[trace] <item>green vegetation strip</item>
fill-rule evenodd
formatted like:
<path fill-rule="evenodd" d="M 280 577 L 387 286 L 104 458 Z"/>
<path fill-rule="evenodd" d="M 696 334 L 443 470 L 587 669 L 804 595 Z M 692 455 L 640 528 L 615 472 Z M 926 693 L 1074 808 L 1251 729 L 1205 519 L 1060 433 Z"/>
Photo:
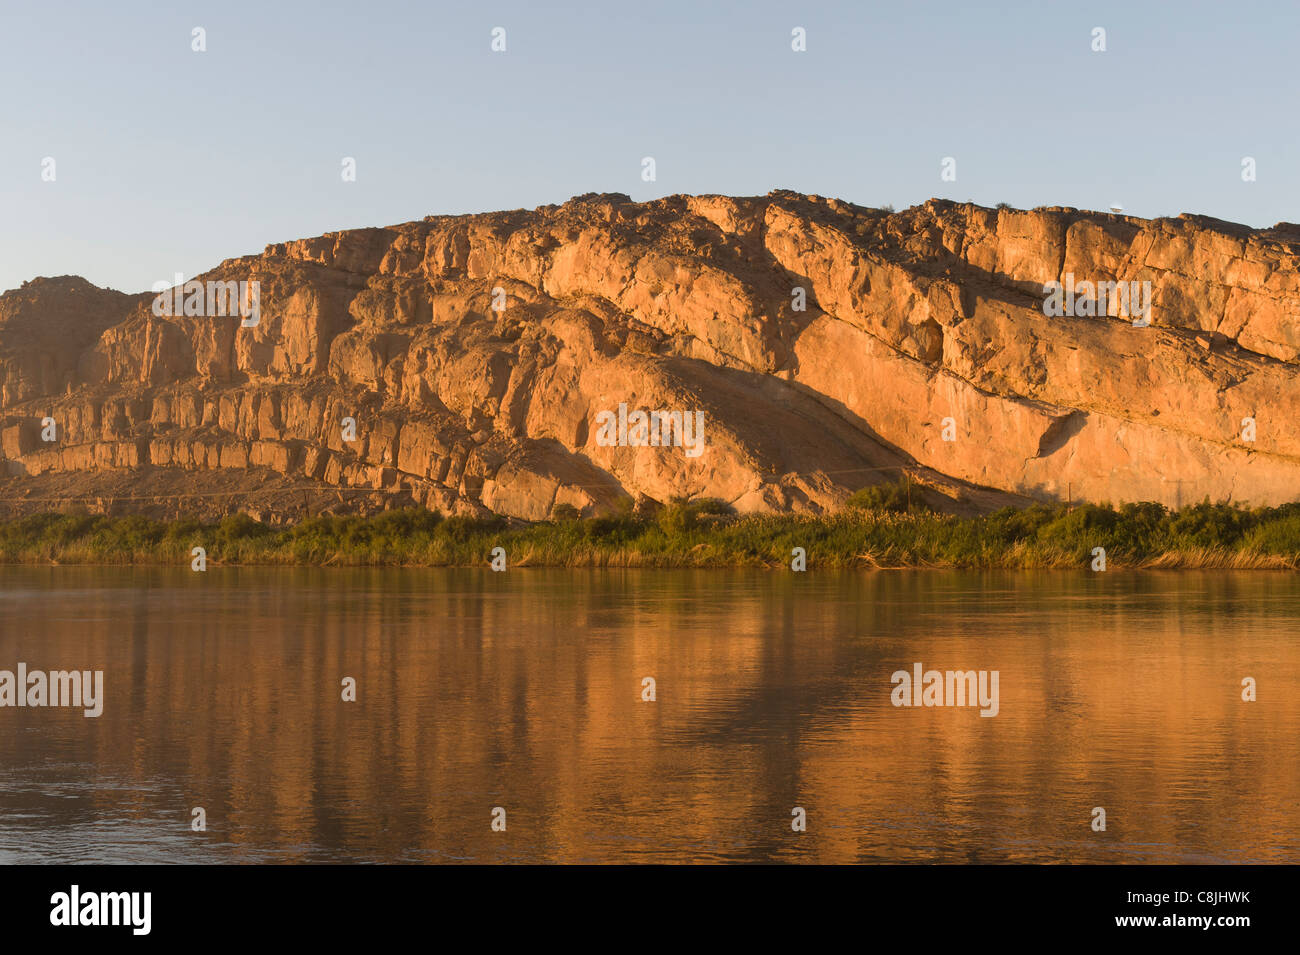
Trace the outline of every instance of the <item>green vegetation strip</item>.
<path fill-rule="evenodd" d="M 572 508 L 558 507 L 551 521 L 517 525 L 500 518 L 447 517 L 425 510 L 395 510 L 369 517 L 320 515 L 286 527 L 270 527 L 239 513 L 212 525 L 190 521 L 160 522 L 138 516 L 108 517 L 61 513 L 40 514 L 0 523 L 0 562 L 189 564 L 193 547 L 204 547 L 210 564 L 282 564 L 376 566 L 487 566 L 493 547 L 504 547 L 509 566 L 789 567 L 794 547 L 805 549 L 808 569 L 857 567 L 1088 568 L 1095 548 L 1104 547 L 1108 569 L 1122 567 L 1295 569 L 1300 566 L 1300 503 L 1253 509 L 1207 502 L 1172 511 L 1154 503 L 1079 506 L 1041 505 L 971 517 L 940 514 L 912 504 L 894 487 L 864 489 L 840 513 L 820 516 L 737 516 L 715 501 L 675 502 L 652 514 L 630 509 L 618 515 L 579 519 Z"/>

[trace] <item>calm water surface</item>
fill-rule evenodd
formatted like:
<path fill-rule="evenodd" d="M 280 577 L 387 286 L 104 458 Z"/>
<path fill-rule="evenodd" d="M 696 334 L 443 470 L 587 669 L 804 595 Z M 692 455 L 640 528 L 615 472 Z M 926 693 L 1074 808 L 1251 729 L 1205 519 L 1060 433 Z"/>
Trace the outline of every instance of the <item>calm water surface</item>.
<path fill-rule="evenodd" d="M 1300 862 L 1300 577 L 1269 573 L 814 573 L 652 571 L 211 569 L 205 575 L 187 570 L 0 566 L 0 669 L 104 669 L 104 715 L 88 720 L 79 710 L 0 708 L 0 862 L 454 861 L 1181 862 Z M 890 675 L 919 661 L 927 668 L 999 670 L 1000 714 L 982 719 L 977 709 L 892 707 Z M 1241 679 L 1258 680 L 1258 702 L 1241 702 Z M 793 806 L 807 810 L 807 832 L 790 831 Z M 207 832 L 191 832 L 191 808 L 206 809 Z M 357 702 L 341 701 L 342 678 L 356 678 Z M 1095 806 L 1107 810 L 1107 832 L 1089 828 Z M 641 701 L 644 676 L 656 679 L 657 701 Z M 507 831 L 491 831 L 491 811 L 506 809 Z"/>

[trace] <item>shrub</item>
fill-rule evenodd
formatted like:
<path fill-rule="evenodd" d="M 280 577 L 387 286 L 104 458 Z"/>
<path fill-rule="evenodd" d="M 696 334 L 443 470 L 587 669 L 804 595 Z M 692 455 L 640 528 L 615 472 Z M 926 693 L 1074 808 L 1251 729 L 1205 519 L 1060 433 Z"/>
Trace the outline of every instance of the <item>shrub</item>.
<path fill-rule="evenodd" d="M 471 517 L 464 515 L 453 515 L 440 522 L 437 529 L 440 536 L 444 536 L 456 543 L 464 543 L 474 535 L 491 533 L 505 528 L 508 522 L 503 518 L 495 515 L 482 518 Z"/>
<path fill-rule="evenodd" d="M 845 503 L 849 507 L 863 511 L 905 513 L 911 511 L 927 511 L 931 510 L 923 499 L 921 489 L 911 486 L 907 478 L 898 481 L 865 487 L 853 493 Z"/>
<path fill-rule="evenodd" d="M 377 535 L 408 538 L 420 534 L 431 534 L 443 519 L 440 512 L 414 507 L 386 511 L 370 519 L 369 523 Z"/>
<path fill-rule="evenodd" d="M 1119 521 L 1119 515 L 1108 505 L 1083 504 L 1068 512 L 1060 513 L 1051 521 L 1039 527 L 1037 537 L 1041 542 L 1058 546 L 1069 550 L 1080 549 L 1087 551 L 1096 546 L 1109 547 L 1113 545 L 1113 536 L 1111 532 Z"/>
<path fill-rule="evenodd" d="M 242 512 L 237 512 L 223 518 L 218 525 L 217 534 L 218 541 L 223 544 L 228 544 L 241 539 L 253 539 L 272 533 L 272 529 Z"/>
<path fill-rule="evenodd" d="M 643 495 L 636 500 L 632 513 L 635 518 L 641 521 L 654 521 L 663 509 L 663 504 L 647 496 Z"/>
<path fill-rule="evenodd" d="M 691 502 L 676 497 L 657 515 L 657 524 L 670 537 L 688 534 L 699 526 L 699 508 Z"/>
<path fill-rule="evenodd" d="M 1163 505 L 1153 502 L 1141 502 L 1123 504 L 1118 513 L 1118 519 L 1114 526 L 1115 538 L 1123 542 L 1131 553 L 1148 555 L 1153 554 L 1164 548 L 1168 540 L 1168 511 Z"/>
<path fill-rule="evenodd" d="M 1246 537 L 1245 542 L 1248 547 L 1269 554 L 1285 556 L 1300 557 L 1300 514 L 1291 513 L 1284 517 L 1261 524 L 1252 530 Z"/>
<path fill-rule="evenodd" d="M 616 544 L 633 539 L 640 533 L 641 525 L 631 517 L 620 515 L 603 515 L 588 519 L 581 524 L 584 538 L 588 540 Z"/>
<path fill-rule="evenodd" d="M 1025 508 L 1006 507 L 989 515 L 983 519 L 988 530 L 990 538 L 1007 544 L 1034 539 L 1043 527 L 1065 511 L 1061 507 L 1037 503 Z"/>
<path fill-rule="evenodd" d="M 567 523 L 575 521 L 579 519 L 580 513 L 576 507 L 569 503 L 562 502 L 554 504 L 551 510 L 551 520 L 560 523 Z"/>
<path fill-rule="evenodd" d="M 47 513 L 0 522 L 0 560 L 84 559 L 87 555 L 119 562 L 156 559 L 172 561 L 196 544 L 214 548 L 223 561 L 463 564 L 505 539 L 544 561 L 643 564 L 781 564 L 793 546 L 802 546 L 824 566 L 853 566 L 867 559 L 885 567 L 918 563 L 957 567 L 1076 567 L 1098 545 L 1122 563 L 1139 564 L 1151 558 L 1172 557 L 1163 565 L 1240 566 L 1260 557 L 1283 558 L 1269 566 L 1300 565 L 1300 503 L 1251 509 L 1207 500 L 1175 511 L 1153 502 L 1111 505 L 1038 503 L 971 517 L 901 513 L 929 510 L 923 485 L 910 487 L 907 480 L 862 488 L 849 499 L 850 509 L 872 511 L 872 520 L 842 515 L 751 515 L 738 519 L 725 500 L 674 498 L 664 507 L 648 499 L 621 498 L 611 513 L 582 520 L 576 507 L 561 503 L 551 509 L 555 522 L 513 528 L 510 521 L 495 515 L 447 517 L 415 506 L 362 517 L 322 514 L 277 531 L 240 512 L 210 524 L 192 520 L 163 523 L 137 515 L 116 517 Z"/>
<path fill-rule="evenodd" d="M 1212 504 L 1207 501 L 1184 508 L 1175 514 L 1170 524 L 1171 531 L 1175 536 L 1195 547 L 1229 546 L 1238 543 L 1247 531 L 1254 527 L 1258 519 L 1250 512 L 1225 503 Z"/>

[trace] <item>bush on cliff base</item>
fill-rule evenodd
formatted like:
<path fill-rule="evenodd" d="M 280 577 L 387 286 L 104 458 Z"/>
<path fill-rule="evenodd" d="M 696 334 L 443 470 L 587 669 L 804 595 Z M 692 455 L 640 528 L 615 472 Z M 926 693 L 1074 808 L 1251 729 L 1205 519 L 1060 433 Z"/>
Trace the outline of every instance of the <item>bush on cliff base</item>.
<path fill-rule="evenodd" d="M 735 516 L 723 501 L 674 499 L 658 510 L 626 503 L 614 513 L 582 519 L 557 508 L 554 521 L 523 524 L 495 516 L 443 516 L 417 508 L 389 511 L 368 517 L 320 515 L 286 527 L 271 527 L 240 513 L 208 525 L 194 520 L 163 522 L 137 516 L 113 517 L 49 513 L 0 522 L 0 560 L 189 564 L 191 547 L 204 546 L 210 563 L 281 563 L 484 567 L 491 548 L 503 546 L 513 566 L 788 566 L 793 547 L 805 548 L 810 568 L 869 566 L 1022 567 L 1087 567 L 1092 549 L 1104 546 L 1110 566 L 1300 567 L 1300 503 L 1253 509 L 1205 502 L 1173 511 L 1155 503 L 1078 505 L 1036 504 L 968 518 L 930 512 L 912 487 L 912 510 L 907 510 L 906 485 L 886 484 L 858 491 L 842 514 Z"/>

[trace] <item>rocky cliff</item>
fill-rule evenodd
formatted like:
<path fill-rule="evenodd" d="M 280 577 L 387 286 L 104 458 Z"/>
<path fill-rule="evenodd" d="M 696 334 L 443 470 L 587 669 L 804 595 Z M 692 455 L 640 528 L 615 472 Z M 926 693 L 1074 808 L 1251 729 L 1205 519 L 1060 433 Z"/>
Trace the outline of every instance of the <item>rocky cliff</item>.
<path fill-rule="evenodd" d="M 937 200 L 897 213 L 778 191 L 765 197 L 679 196 L 638 204 L 621 195 L 589 195 L 531 211 L 433 217 L 399 226 L 348 231 L 269 246 L 262 254 L 228 260 L 198 280 L 258 282 L 261 313 L 251 328 L 236 315 L 155 315 L 154 295 L 110 292 L 76 278 L 36 279 L 0 297 L 0 411 L 3 415 L 1 498 L 21 511 L 75 499 L 201 513 L 258 506 L 267 515 L 402 503 L 541 519 L 562 502 L 592 514 L 630 497 L 713 496 L 746 511 L 834 509 L 855 488 L 908 475 L 964 508 L 1033 499 L 1280 502 L 1300 498 L 1300 226 L 1255 230 L 1198 216 L 1148 220 L 1067 209 L 995 210 Z M 1150 292 L 1149 325 L 1136 324 L 1114 301 L 1056 317 L 1045 314 L 1046 284 L 1139 283 Z M 691 455 L 665 424 L 675 412 L 701 423 L 702 449 Z M 647 433 L 635 412 L 662 412 Z"/>

